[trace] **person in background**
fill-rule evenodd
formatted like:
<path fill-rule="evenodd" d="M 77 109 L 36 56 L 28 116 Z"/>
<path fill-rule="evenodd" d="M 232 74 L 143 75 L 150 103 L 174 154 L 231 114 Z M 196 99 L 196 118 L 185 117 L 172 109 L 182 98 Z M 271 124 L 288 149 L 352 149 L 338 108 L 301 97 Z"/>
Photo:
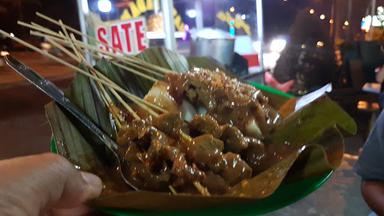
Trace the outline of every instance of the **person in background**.
<path fill-rule="evenodd" d="M 381 112 L 370 135 L 369 136 L 364 146 L 361 154 L 355 166 L 355 170 L 357 174 L 361 176 L 362 180 L 361 188 L 363 197 L 370 208 L 378 215 L 384 215 L 384 148 L 384 112 Z"/>
<path fill-rule="evenodd" d="M 102 183 L 99 177 L 89 173 L 76 170 L 72 164 L 62 157 L 51 153 L 10 159 L 0 161 L 0 215 L 4 216 L 13 215 L 21 216 L 40 215 L 69 215 L 74 216 L 88 214 L 89 210 L 84 203 L 89 200 L 99 196 L 102 189 Z"/>

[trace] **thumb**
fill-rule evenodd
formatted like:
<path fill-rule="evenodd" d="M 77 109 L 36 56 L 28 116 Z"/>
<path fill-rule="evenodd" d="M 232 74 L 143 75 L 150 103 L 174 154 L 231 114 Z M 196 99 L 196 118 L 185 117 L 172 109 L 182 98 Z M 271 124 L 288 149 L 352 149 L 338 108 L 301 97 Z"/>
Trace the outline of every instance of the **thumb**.
<path fill-rule="evenodd" d="M 0 173 L 8 173 L 0 179 L 0 205 L 3 204 L 10 206 L 12 211 L 16 211 L 14 215 L 38 215 L 41 210 L 52 208 L 71 208 L 79 206 L 88 200 L 97 197 L 101 193 L 102 187 L 102 182 L 98 177 L 92 174 L 76 170 L 72 164 L 64 158 L 54 154 L 49 153 L 45 154 L 23 157 L 0 161 Z M 2 193 L 6 198 L 5 203 L 1 203 L 1 197 Z M 19 213 L 18 211 L 25 213 L 23 214 Z"/>
<path fill-rule="evenodd" d="M 58 200 L 51 200 L 47 203 L 51 202 L 55 208 L 68 208 L 75 207 L 89 200 L 97 197 L 100 195 L 102 188 L 102 183 L 99 177 L 93 174 L 86 172 L 79 172 L 75 170 L 74 174 L 69 175 L 64 185 L 62 192 Z"/>

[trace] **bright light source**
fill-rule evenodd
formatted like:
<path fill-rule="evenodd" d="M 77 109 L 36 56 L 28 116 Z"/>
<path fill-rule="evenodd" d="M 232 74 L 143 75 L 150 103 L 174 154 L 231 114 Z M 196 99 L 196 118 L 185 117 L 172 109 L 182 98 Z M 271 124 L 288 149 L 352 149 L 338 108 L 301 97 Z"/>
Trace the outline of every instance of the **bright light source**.
<path fill-rule="evenodd" d="M 323 41 L 317 41 L 316 46 L 319 48 L 324 47 L 324 45 L 325 45 Z"/>
<path fill-rule="evenodd" d="M 324 14 L 321 14 L 320 17 L 321 20 L 324 20 L 326 18 Z"/>
<path fill-rule="evenodd" d="M 265 68 L 269 68 L 271 69 L 275 67 L 277 62 L 280 57 L 280 54 L 278 53 L 273 52 L 271 53 L 265 53 L 263 54 L 263 58 L 264 62 L 263 60 L 264 66 Z"/>
<path fill-rule="evenodd" d="M 246 15 L 244 14 L 242 14 L 241 17 L 242 20 L 245 20 L 246 19 Z"/>
<path fill-rule="evenodd" d="M 0 56 L 4 57 L 5 56 L 9 55 L 9 52 L 5 51 L 0 51 Z"/>
<path fill-rule="evenodd" d="M 360 110 L 364 110 L 368 108 L 368 102 L 366 101 L 358 101 L 357 108 Z"/>
<path fill-rule="evenodd" d="M 46 42 L 43 42 L 39 45 L 41 46 L 43 50 L 49 50 L 53 47 L 52 46 L 51 44 Z"/>
<path fill-rule="evenodd" d="M 98 0 L 98 3 L 97 3 L 99 11 L 105 13 L 109 13 L 112 9 L 112 4 L 110 0 Z"/>
<path fill-rule="evenodd" d="M 10 33 L 10 37 L 14 37 L 16 36 L 12 33 Z"/>
<path fill-rule="evenodd" d="M 270 45 L 270 50 L 273 52 L 279 53 L 283 51 L 285 49 L 287 42 L 285 39 L 273 39 Z"/>
<path fill-rule="evenodd" d="M 82 10 L 85 15 L 87 15 L 89 12 L 88 0 L 81 0 L 81 4 Z"/>
<path fill-rule="evenodd" d="M 235 7 L 233 6 L 231 6 L 229 10 L 231 13 L 235 12 Z"/>
<path fill-rule="evenodd" d="M 333 24 L 334 22 L 333 18 L 332 20 L 331 18 L 329 21 L 330 24 Z"/>
<path fill-rule="evenodd" d="M 384 7 L 383 6 L 379 6 L 378 8 L 377 6 L 377 10 L 378 14 L 383 13 L 384 13 Z"/>
<path fill-rule="evenodd" d="M 349 21 L 347 19 L 344 23 L 345 26 L 349 26 Z"/>
<path fill-rule="evenodd" d="M 303 43 L 301 46 L 302 49 L 305 49 L 306 47 L 305 43 L 304 45 Z"/>
<path fill-rule="evenodd" d="M 197 13 L 195 9 L 190 9 L 186 10 L 186 15 L 190 18 L 195 18 L 197 15 Z"/>
<path fill-rule="evenodd" d="M 310 9 L 309 12 L 310 14 L 314 14 L 315 12 L 315 10 L 314 9 Z"/>

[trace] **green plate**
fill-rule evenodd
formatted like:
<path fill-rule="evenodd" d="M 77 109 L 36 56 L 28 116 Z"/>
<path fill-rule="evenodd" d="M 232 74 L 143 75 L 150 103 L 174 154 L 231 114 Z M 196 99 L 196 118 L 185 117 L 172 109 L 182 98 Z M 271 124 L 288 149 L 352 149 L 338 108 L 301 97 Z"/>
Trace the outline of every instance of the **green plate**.
<path fill-rule="evenodd" d="M 333 171 L 329 171 L 321 175 L 289 183 L 284 183 L 270 196 L 264 199 L 258 200 L 254 202 L 245 204 L 238 204 L 231 206 L 219 207 L 199 210 L 170 212 L 156 212 L 157 216 L 173 215 L 194 216 L 196 215 L 203 216 L 222 215 L 220 216 L 233 215 L 260 215 L 268 213 L 287 206 L 297 201 L 302 199 L 322 186 L 332 175 Z M 153 215 L 155 212 L 131 211 L 112 209 L 98 209 L 107 214 L 117 216 L 146 216 Z M 262 90 L 288 99 L 293 97 L 293 96 L 275 89 L 257 84 L 251 83 L 254 86 Z M 53 137 L 51 140 L 51 152 L 57 153 L 56 143 Z"/>

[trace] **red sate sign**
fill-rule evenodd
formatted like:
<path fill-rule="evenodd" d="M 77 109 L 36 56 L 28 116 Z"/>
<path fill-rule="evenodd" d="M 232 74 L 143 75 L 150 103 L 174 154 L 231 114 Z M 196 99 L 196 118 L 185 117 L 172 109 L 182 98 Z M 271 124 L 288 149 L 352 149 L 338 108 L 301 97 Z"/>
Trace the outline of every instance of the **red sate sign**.
<path fill-rule="evenodd" d="M 138 53 L 142 51 L 148 47 L 148 41 L 145 36 L 146 26 L 145 28 L 146 23 L 144 18 L 140 17 L 140 18 L 109 23 L 96 27 L 96 36 L 97 40 L 101 42 L 100 48 L 109 51 L 114 52 L 117 50 L 124 53 L 129 54 L 134 54 Z"/>

